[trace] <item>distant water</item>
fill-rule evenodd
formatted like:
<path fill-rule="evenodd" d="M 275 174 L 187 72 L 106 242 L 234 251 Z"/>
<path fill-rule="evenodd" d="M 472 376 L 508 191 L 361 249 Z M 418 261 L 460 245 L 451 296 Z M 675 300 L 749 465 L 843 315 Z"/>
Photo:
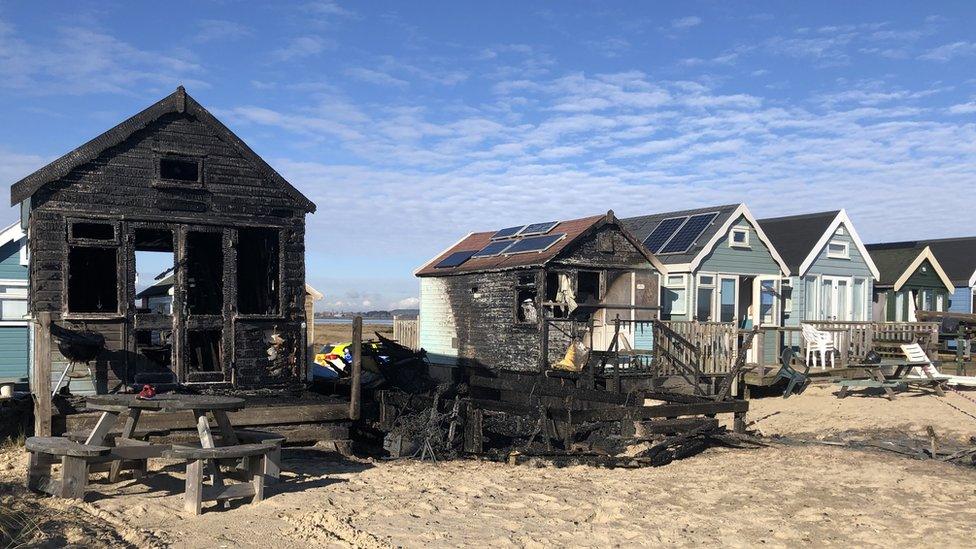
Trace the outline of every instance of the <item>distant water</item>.
<path fill-rule="evenodd" d="M 350 318 L 315 318 L 315 324 L 352 324 L 352 319 Z M 393 325 L 393 319 L 373 319 L 363 318 L 363 325 Z"/>

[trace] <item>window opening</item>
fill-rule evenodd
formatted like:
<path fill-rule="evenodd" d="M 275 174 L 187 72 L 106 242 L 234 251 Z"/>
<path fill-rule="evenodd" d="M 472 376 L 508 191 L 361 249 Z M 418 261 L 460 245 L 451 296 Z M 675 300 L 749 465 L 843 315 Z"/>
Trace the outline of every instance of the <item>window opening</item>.
<path fill-rule="evenodd" d="M 277 230 L 262 228 L 239 229 L 237 253 L 238 259 L 237 274 L 238 296 L 238 311 L 243 314 L 257 314 L 264 315 L 277 314 L 279 307 L 279 235 Z"/>
<path fill-rule="evenodd" d="M 221 314 L 223 306 L 223 259 L 222 234 L 215 232 L 188 232 L 186 242 L 186 303 L 188 313 L 194 315 Z"/>
<path fill-rule="evenodd" d="M 187 332 L 188 362 L 188 373 L 207 372 L 218 372 L 222 370 L 221 353 L 221 330 L 215 329 L 213 330 L 192 330 Z"/>
<path fill-rule="evenodd" d="M 200 182 L 200 162 L 195 159 L 190 159 L 171 157 L 164 157 L 159 159 L 159 174 L 161 179 L 173 181 L 196 182 Z"/>
<path fill-rule="evenodd" d="M 594 303 L 599 302 L 602 298 L 600 279 L 600 272 L 590 271 L 579 271 L 577 275 L 577 300 L 581 303 Z"/>
<path fill-rule="evenodd" d="M 77 222 L 71 224 L 71 237 L 74 239 L 96 240 L 115 241 L 115 225 L 108 223 L 99 223 Z"/>
<path fill-rule="evenodd" d="M 89 313 L 118 313 L 118 281 L 117 248 L 110 248 L 71 246 L 69 250 L 68 263 L 68 312 Z"/>

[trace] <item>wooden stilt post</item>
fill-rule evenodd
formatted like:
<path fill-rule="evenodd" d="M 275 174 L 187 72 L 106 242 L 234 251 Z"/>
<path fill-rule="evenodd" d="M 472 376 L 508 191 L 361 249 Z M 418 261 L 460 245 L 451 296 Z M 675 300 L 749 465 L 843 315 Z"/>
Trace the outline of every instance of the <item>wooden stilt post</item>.
<path fill-rule="evenodd" d="M 360 415 L 361 370 L 362 338 L 362 317 L 358 316 L 353 318 L 352 351 L 352 356 L 353 360 L 350 384 L 350 419 L 355 420 L 359 419 Z"/>
<path fill-rule="evenodd" d="M 34 399 L 34 436 L 51 436 L 52 430 L 51 422 L 52 410 L 51 377 L 51 332 L 50 328 L 52 316 L 51 312 L 39 312 L 36 319 L 33 355 L 34 366 L 31 382 L 31 388 Z"/>

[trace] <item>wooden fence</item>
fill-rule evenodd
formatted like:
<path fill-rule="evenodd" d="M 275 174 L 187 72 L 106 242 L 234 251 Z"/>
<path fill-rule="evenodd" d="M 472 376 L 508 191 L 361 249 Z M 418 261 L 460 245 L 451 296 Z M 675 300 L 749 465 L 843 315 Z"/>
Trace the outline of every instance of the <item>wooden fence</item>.
<path fill-rule="evenodd" d="M 931 355 L 938 350 L 938 323 L 926 322 L 841 322 L 819 321 L 809 323 L 815 327 L 832 335 L 838 351 L 834 367 L 845 367 L 862 359 L 872 349 L 885 357 L 901 357 L 900 344 L 919 342 Z M 701 367 L 701 373 L 705 375 L 719 375 L 729 372 L 735 361 L 739 339 L 744 334 L 731 323 L 685 321 L 664 321 L 666 326 L 696 348 Z M 757 333 L 752 345 L 755 351 L 750 361 L 761 378 L 765 376 L 767 370 L 774 376 L 779 367 L 778 357 L 784 348 L 792 347 L 800 358 L 805 358 L 806 346 L 802 336 L 802 329 L 797 326 L 782 327 L 767 327 Z M 655 334 L 655 345 L 670 345 L 663 335 Z M 658 371 L 669 372 L 669 366 L 663 363 Z M 776 341 L 775 345 L 768 342 L 771 337 Z M 664 357 L 667 363 L 667 353 Z"/>
<path fill-rule="evenodd" d="M 412 317 L 410 318 L 402 318 L 398 316 L 394 316 L 393 325 L 393 339 L 405 346 L 414 350 L 419 350 L 419 318 Z"/>

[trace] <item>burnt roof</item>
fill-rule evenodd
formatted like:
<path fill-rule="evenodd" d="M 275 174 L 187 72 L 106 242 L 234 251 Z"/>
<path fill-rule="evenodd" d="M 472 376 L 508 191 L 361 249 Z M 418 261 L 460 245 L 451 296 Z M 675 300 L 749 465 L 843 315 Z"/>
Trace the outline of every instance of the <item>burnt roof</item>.
<path fill-rule="evenodd" d="M 968 286 L 971 278 L 976 272 L 976 237 L 954 237 L 950 238 L 908 241 L 872 244 L 867 246 L 873 258 L 877 258 L 878 253 L 891 257 L 903 258 L 911 254 L 910 263 L 926 246 L 930 247 L 933 254 L 948 277 L 956 287 Z"/>
<path fill-rule="evenodd" d="M 11 205 L 15 205 L 29 198 L 45 185 L 61 178 L 77 167 L 96 158 L 106 150 L 123 142 L 133 134 L 165 115 L 172 113 L 187 113 L 211 127 L 220 138 L 237 149 L 242 156 L 253 163 L 257 169 L 299 203 L 307 212 L 312 213 L 316 208 L 315 204 L 289 183 L 229 129 L 194 99 L 180 86 L 176 91 L 114 127 L 15 183 L 11 187 Z"/>
<path fill-rule="evenodd" d="M 763 219 L 757 221 L 782 258 L 793 273 L 798 273 L 801 265 L 840 212 L 839 210 Z"/>
<path fill-rule="evenodd" d="M 471 258 L 456 267 L 438 268 L 433 267 L 452 254 L 463 251 L 475 253 L 491 242 L 491 238 L 498 230 L 472 233 L 431 260 L 415 272 L 415 276 L 440 276 L 543 266 L 556 257 L 572 243 L 584 235 L 608 223 L 616 224 L 622 232 L 651 262 L 655 262 L 654 258 L 611 212 L 606 214 L 558 222 L 547 234 L 551 235 L 563 232 L 566 236 L 544 251 L 535 253 L 524 253 L 486 257 Z"/>
<path fill-rule="evenodd" d="M 730 204 L 686 210 L 659 213 L 623 219 L 622 223 L 637 239 L 643 242 L 663 220 L 674 217 L 686 216 L 714 212 L 718 214 L 712 222 L 701 234 L 690 248 L 685 253 L 669 254 L 655 254 L 656 258 L 665 264 L 682 264 L 690 262 L 701 253 L 705 246 L 726 222 L 741 204 Z"/>

